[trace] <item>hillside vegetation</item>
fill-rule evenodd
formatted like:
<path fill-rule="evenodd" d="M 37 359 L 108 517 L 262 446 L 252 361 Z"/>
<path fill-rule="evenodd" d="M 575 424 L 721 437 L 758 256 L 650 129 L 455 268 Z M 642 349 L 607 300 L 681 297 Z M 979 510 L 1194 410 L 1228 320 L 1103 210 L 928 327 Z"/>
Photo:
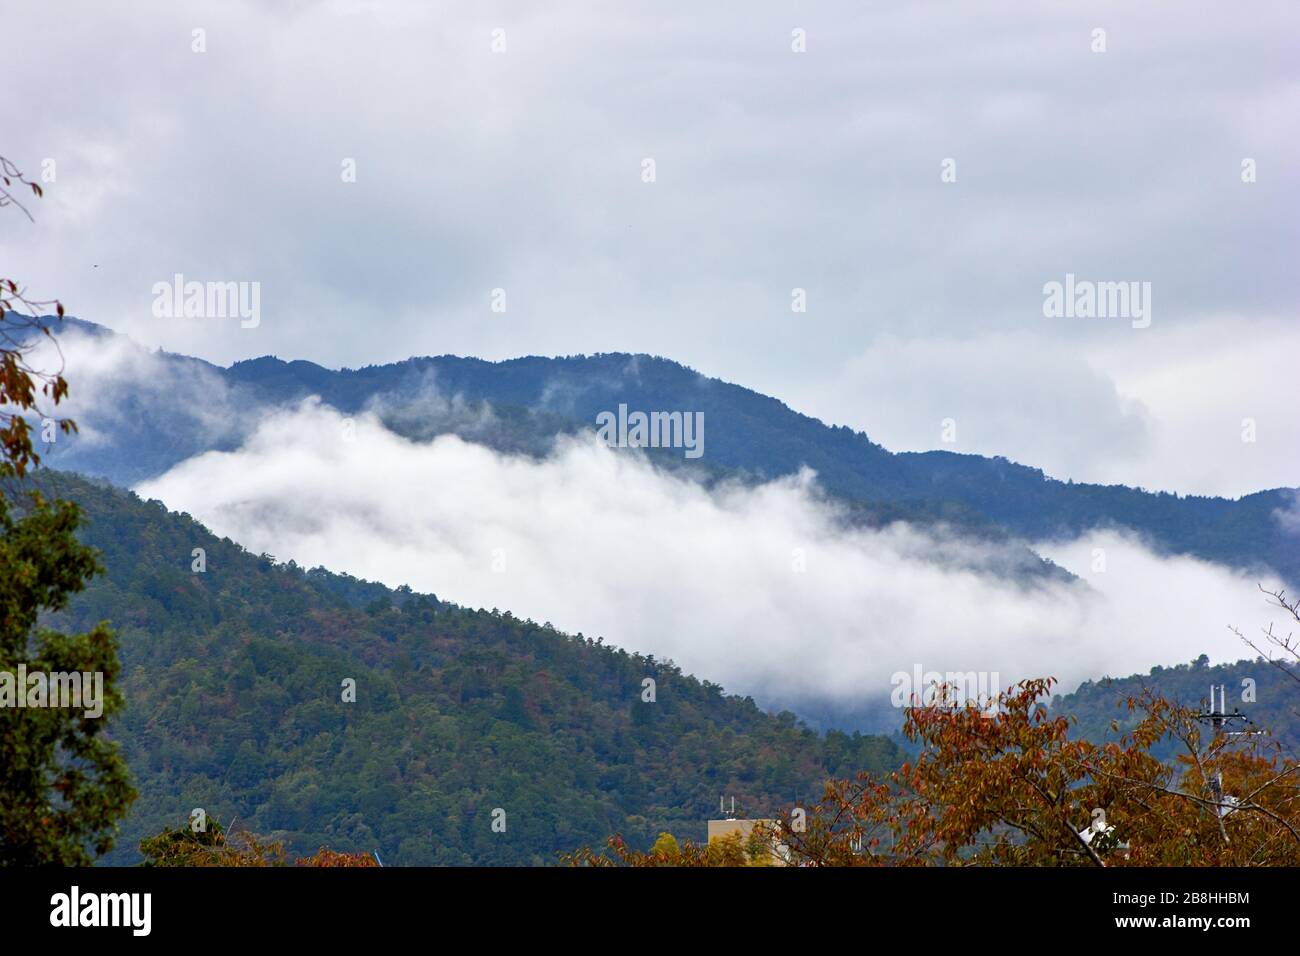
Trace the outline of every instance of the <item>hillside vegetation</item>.
<path fill-rule="evenodd" d="M 464 609 L 437 599 L 254 555 L 155 502 L 69 474 L 45 471 L 39 481 L 45 492 L 78 502 L 87 516 L 82 538 L 102 552 L 104 568 L 57 623 L 79 627 L 107 618 L 121 641 L 126 706 L 113 725 L 140 793 L 109 863 L 135 863 L 139 839 L 185 821 L 192 809 L 286 841 L 291 852 L 378 850 L 389 864 L 551 864 L 559 852 L 621 832 L 632 844 L 648 846 L 663 829 L 700 839 L 721 795 L 755 815 L 819 796 L 825 778 L 894 767 L 900 754 L 887 738 L 808 731 L 789 713 L 774 715 L 672 665 L 500 612 Z M 343 702 L 344 680 L 355 680 L 355 703 Z M 642 701 L 646 678 L 655 680 L 655 702 Z M 204 550 L 206 571 L 192 571 L 196 547 Z M 491 827 L 497 809 L 505 810 L 505 833 Z"/>

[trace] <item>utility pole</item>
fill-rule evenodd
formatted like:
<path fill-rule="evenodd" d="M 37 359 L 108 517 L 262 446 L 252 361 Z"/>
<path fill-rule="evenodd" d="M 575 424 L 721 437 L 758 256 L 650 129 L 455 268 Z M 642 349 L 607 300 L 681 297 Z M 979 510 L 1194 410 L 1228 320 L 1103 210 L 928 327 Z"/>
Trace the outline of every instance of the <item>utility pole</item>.
<path fill-rule="evenodd" d="M 1208 722 L 1214 730 L 1216 736 L 1221 733 L 1226 737 L 1242 736 L 1252 732 L 1248 730 L 1234 731 L 1224 729 L 1233 726 L 1235 721 L 1243 726 L 1253 723 L 1235 707 L 1232 714 L 1226 713 L 1225 686 L 1220 684 L 1219 693 L 1219 704 L 1216 712 L 1215 701 L 1215 686 L 1210 686 L 1209 711 L 1195 715 L 1197 720 L 1203 723 Z M 1209 784 L 1214 801 L 1216 818 L 1225 846 L 1230 843 L 1223 820 L 1225 816 L 1235 808 L 1235 799 L 1226 797 L 1223 790 L 1222 772 L 1216 772 Z M 1229 798 L 1234 800 L 1234 806 L 1228 805 Z"/>

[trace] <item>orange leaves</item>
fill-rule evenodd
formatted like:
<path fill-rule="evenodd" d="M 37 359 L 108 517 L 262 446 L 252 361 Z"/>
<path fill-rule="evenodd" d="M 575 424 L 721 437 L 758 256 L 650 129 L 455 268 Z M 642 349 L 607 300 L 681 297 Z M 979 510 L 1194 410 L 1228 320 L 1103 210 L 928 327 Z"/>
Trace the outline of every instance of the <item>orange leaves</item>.
<path fill-rule="evenodd" d="M 300 858 L 294 862 L 296 866 L 305 867 L 345 867 L 354 868 L 379 867 L 378 862 L 371 855 L 363 853 L 348 853 L 333 850 L 325 846 L 321 846 L 316 853 L 309 857 Z"/>
<path fill-rule="evenodd" d="M 917 707 L 906 712 L 905 734 L 922 747 L 918 756 L 902 765 L 883 786 L 866 778 L 829 784 L 823 802 L 808 816 L 808 833 L 790 842 L 795 858 L 816 865 L 988 864 L 993 865 L 1300 865 L 1300 766 L 1257 752 L 1257 740 L 1231 749 L 1221 737 L 1205 745 L 1193 712 L 1150 693 L 1124 703 L 1143 717 L 1128 736 L 1100 745 L 1070 737 L 1071 720 L 1046 713 L 1039 704 L 1051 681 L 1026 681 L 1002 695 L 1000 711 L 992 720 L 973 707 Z M 1152 756 L 1150 747 L 1171 736 L 1185 745 L 1182 773 Z M 1208 781 L 1218 777 L 1235 802 L 1220 827 L 1218 800 L 1209 798 Z"/>
<path fill-rule="evenodd" d="M 0 408 L 15 409 L 0 413 L 0 477 L 25 475 L 29 468 L 39 466 L 41 459 L 28 422 L 23 413 L 31 412 L 43 418 L 51 418 L 38 404 L 38 390 L 57 406 L 68 396 L 70 386 L 62 374 L 43 372 L 30 366 L 27 361 L 27 352 L 30 346 L 25 334 L 37 329 L 48 335 L 49 329 L 37 320 L 12 310 L 0 310 L 0 398 Z M 76 432 L 76 423 L 66 419 L 52 419 L 59 430 L 67 434 Z M 0 284 L 17 294 L 17 285 L 11 280 L 0 280 Z"/>

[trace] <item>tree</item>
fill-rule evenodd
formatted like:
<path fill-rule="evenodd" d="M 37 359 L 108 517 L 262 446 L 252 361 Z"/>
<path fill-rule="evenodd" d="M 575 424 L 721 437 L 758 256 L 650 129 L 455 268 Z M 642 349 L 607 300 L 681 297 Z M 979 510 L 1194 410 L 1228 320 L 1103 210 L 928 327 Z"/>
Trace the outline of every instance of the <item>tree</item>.
<path fill-rule="evenodd" d="M 617 835 L 608 841 L 609 855 L 584 849 L 563 858 L 573 866 L 736 866 L 757 863 L 755 851 L 776 846 L 787 863 L 810 866 L 1300 866 L 1300 766 L 1262 735 L 1229 733 L 1230 720 L 1177 705 L 1148 689 L 1123 701 L 1137 724 L 1117 741 L 1100 744 L 1072 737 L 1073 718 L 1049 713 L 1041 703 L 1055 681 L 1049 678 L 1025 681 L 996 696 L 996 713 L 986 703 L 947 704 L 949 688 L 939 688 L 938 703 L 905 710 L 904 734 L 919 747 L 916 758 L 881 780 L 869 774 L 828 782 L 821 802 L 804 814 L 786 810 L 771 824 L 755 824 L 747 844 L 677 845 L 662 837 L 649 852 L 631 850 Z M 1154 745 L 1170 738 L 1183 748 L 1175 761 L 1163 762 L 1150 753 Z"/>
<path fill-rule="evenodd" d="M 228 836 L 225 829 L 215 818 L 206 817 L 201 830 L 188 825 L 175 829 L 168 827 L 158 834 L 141 840 L 140 849 L 145 859 L 142 865 L 148 867 L 263 867 L 284 865 L 285 850 L 282 842 L 269 840 L 245 831 Z"/>
<path fill-rule="evenodd" d="M 1026 681 L 999 696 L 1000 712 L 989 717 L 981 707 L 914 707 L 907 710 L 904 734 L 922 746 L 918 757 L 883 782 L 864 775 L 855 781 L 833 781 L 803 827 L 796 831 L 790 812 L 782 815 L 779 832 L 795 860 L 812 865 L 892 865 L 1293 866 L 1300 863 L 1300 767 L 1256 737 L 1230 737 L 1216 724 L 1208 742 L 1202 735 L 1201 715 L 1148 691 L 1124 703 L 1142 717 L 1130 733 L 1104 746 L 1070 737 L 1071 718 L 1050 715 L 1039 703 L 1053 682 L 1047 679 Z M 1175 764 L 1162 763 L 1150 754 L 1151 746 L 1170 737 L 1185 748 Z"/>
<path fill-rule="evenodd" d="M 1293 680 L 1300 682 L 1300 643 L 1291 631 L 1284 635 L 1270 623 L 1262 632 L 1266 642 L 1271 648 L 1263 649 L 1234 626 L 1229 628 L 1261 657 Z M 1300 601 L 1287 598 L 1284 589 L 1269 590 L 1262 585 L 1257 586 L 1266 596 L 1271 606 L 1281 609 L 1294 623 L 1300 623 Z"/>
<path fill-rule="evenodd" d="M 561 861 L 570 866 L 617 867 L 728 867 L 768 865 L 773 862 L 773 847 L 766 833 L 756 826 L 746 835 L 736 831 L 700 845 L 688 840 L 680 843 L 669 833 L 661 833 L 650 851 L 644 852 L 631 849 L 620 836 L 611 837 L 606 843 L 611 855 L 596 852 L 587 847 L 573 853 L 561 855 Z"/>
<path fill-rule="evenodd" d="M 175 830 L 168 827 L 159 833 L 140 842 L 140 849 L 145 858 L 144 867 L 275 867 L 288 865 L 283 841 L 269 839 L 245 830 L 230 834 L 215 818 L 207 817 L 201 831 L 187 825 Z M 353 868 L 378 867 L 378 862 L 368 854 L 339 852 L 323 846 L 315 854 L 293 861 L 296 866 L 319 868 Z"/>
<path fill-rule="evenodd" d="M 338 851 L 322 846 L 313 856 L 299 858 L 295 862 L 295 866 L 320 868 L 329 867 L 361 868 L 378 867 L 379 865 L 375 858 L 368 854 L 362 853 L 349 853 Z"/>
<path fill-rule="evenodd" d="M 660 854 L 666 857 L 671 857 L 680 855 L 680 848 L 677 840 L 670 832 L 664 832 L 660 834 L 652 848 L 651 853 L 656 854 Z"/>
<path fill-rule="evenodd" d="M 135 796 L 118 746 L 103 735 L 106 722 L 123 704 L 116 682 L 120 667 L 114 635 L 102 623 L 84 634 L 64 634 L 38 626 L 41 613 L 61 611 L 99 568 L 95 553 L 76 539 L 79 511 L 69 502 L 47 500 L 34 490 L 20 506 L 8 500 L 15 482 L 40 463 L 24 413 L 37 412 L 41 394 L 57 405 L 67 394 L 67 384 L 60 373 L 43 373 L 29 364 L 33 328 L 49 336 L 49 328 L 34 315 L 44 303 L 31 301 L 13 279 L 0 279 L 0 416 L 0 795 L 0 865 L 86 865 L 112 847 L 117 824 Z M 10 161 L 0 156 L 0 207 L 15 205 L 27 212 L 12 192 L 16 184 L 29 186 L 39 198 L 41 187 L 27 181 Z M 59 425 L 64 432 L 75 431 L 75 424 L 67 420 Z M 69 693 L 76 679 L 78 694 Z"/>
<path fill-rule="evenodd" d="M 57 318 L 62 318 L 65 308 L 56 300 L 33 300 L 15 279 L 0 274 L 0 479 L 16 475 L 20 477 L 30 468 L 39 464 L 40 458 L 32 442 L 30 426 L 26 417 L 30 412 L 41 415 L 40 396 L 44 396 L 57 406 L 68 394 L 68 384 L 60 370 L 52 372 L 35 367 L 30 359 L 43 338 L 58 349 L 47 323 L 39 316 L 53 305 Z M 14 193 L 18 186 L 26 186 L 39 198 L 42 194 L 41 186 L 27 180 L 10 160 L 0 154 L 0 208 L 14 205 L 31 219 L 31 215 Z M 64 434 L 76 431 L 76 423 L 69 419 L 49 419 Z"/>
<path fill-rule="evenodd" d="M 0 494 L 0 703 L 0 806 L 0 865 L 86 865 L 112 847 L 116 825 L 135 796 L 123 757 L 103 732 L 107 722 L 124 702 L 116 684 L 120 668 L 115 637 L 103 623 L 84 634 L 65 634 L 37 627 L 40 612 L 62 610 L 70 595 L 82 589 L 98 567 L 94 552 L 75 539 L 79 511 L 70 502 L 49 502 L 34 492 L 25 514 L 16 518 L 8 501 Z M 83 697 L 81 710 L 51 698 L 52 690 L 38 697 L 30 681 L 51 683 L 46 675 L 80 675 L 86 692 L 97 686 L 101 698 L 97 705 Z M 30 706 L 16 707 L 18 694 Z"/>

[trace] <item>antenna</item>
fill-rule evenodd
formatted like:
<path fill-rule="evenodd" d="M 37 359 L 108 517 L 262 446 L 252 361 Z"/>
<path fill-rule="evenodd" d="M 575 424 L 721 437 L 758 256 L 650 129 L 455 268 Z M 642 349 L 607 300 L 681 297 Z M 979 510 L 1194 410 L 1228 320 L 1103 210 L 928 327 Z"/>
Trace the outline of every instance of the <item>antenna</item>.
<path fill-rule="evenodd" d="M 1237 731 L 1225 730 L 1225 726 L 1238 722 L 1243 725 L 1253 725 L 1253 721 L 1236 709 L 1230 715 L 1226 711 L 1226 685 L 1219 685 L 1219 698 L 1217 712 L 1215 704 L 1215 685 L 1210 686 L 1209 711 L 1194 715 L 1199 722 L 1209 722 L 1216 731 L 1223 731 L 1226 737 L 1259 733 L 1258 731 L 1244 730 Z"/>

